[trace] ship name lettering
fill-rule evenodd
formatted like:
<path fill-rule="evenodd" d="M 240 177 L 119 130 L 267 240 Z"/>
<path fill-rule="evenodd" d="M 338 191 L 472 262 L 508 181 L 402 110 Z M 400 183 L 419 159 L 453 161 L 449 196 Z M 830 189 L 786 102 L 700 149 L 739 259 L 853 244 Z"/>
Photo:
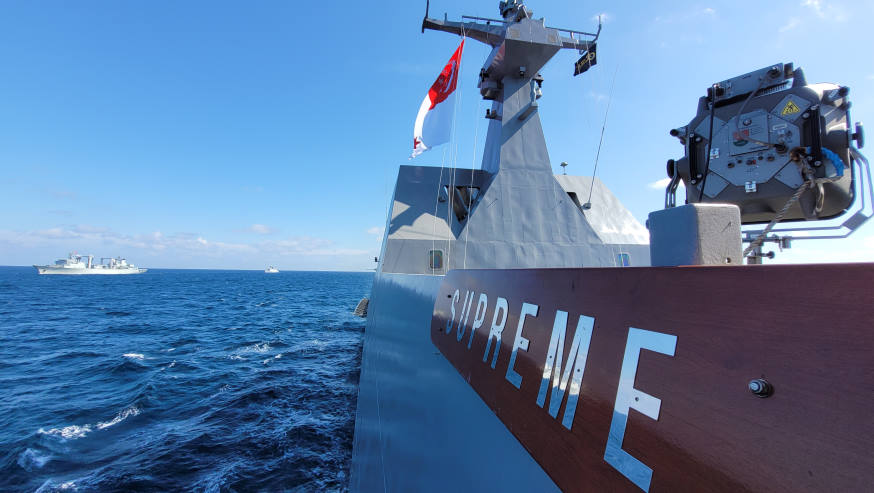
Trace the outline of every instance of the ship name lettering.
<path fill-rule="evenodd" d="M 473 323 L 467 345 L 467 349 L 471 348 L 473 338 L 477 329 L 483 325 L 487 309 L 488 301 L 488 297 L 485 293 L 481 293 L 478 301 Z M 457 340 L 461 341 L 461 335 Z"/>
<path fill-rule="evenodd" d="M 540 306 L 523 302 L 519 317 L 516 333 L 505 378 L 518 389 L 521 388 L 522 376 L 514 370 L 517 355 L 519 350 L 527 351 L 529 346 L 529 340 L 522 336 L 522 332 L 526 316 L 536 317 Z"/>
<path fill-rule="evenodd" d="M 455 306 L 458 302 L 460 291 L 456 289 L 452 297 L 452 301 L 450 304 L 451 316 L 447 324 L 445 331 L 447 334 L 451 333 L 455 319 L 456 314 L 456 310 Z"/>
<path fill-rule="evenodd" d="M 634 388 L 641 350 L 645 349 L 673 357 L 676 349 L 677 337 L 670 334 L 629 327 L 620 373 L 613 413 L 604 454 L 605 461 L 642 490 L 648 492 L 652 477 L 653 470 L 621 448 L 630 409 L 634 409 L 654 420 L 658 420 L 661 400 Z M 561 423 L 568 431 L 572 428 L 594 329 L 594 317 L 583 314 L 579 315 L 569 351 L 564 354 L 569 319 L 567 311 L 556 310 L 536 401 L 537 407 L 544 408 L 549 401 L 547 412 L 556 420 L 563 401 L 566 405 Z M 528 352 L 530 340 L 522 334 L 527 317 L 538 317 L 540 305 L 523 302 L 520 312 L 505 378 L 517 389 L 521 388 L 523 376 L 514 369 L 519 350 Z M 487 364 L 491 352 L 490 368 L 495 369 L 501 345 L 502 335 L 509 315 L 509 305 L 506 298 L 498 296 L 495 301 L 493 315 L 482 359 Z M 456 330 L 456 339 L 462 345 L 476 293 L 469 290 L 465 294 L 460 311 L 455 310 L 460 298 L 460 291 L 456 288 L 450 304 L 451 317 L 447 323 L 446 334 Z M 475 332 L 484 325 L 489 303 L 489 296 L 484 292 L 479 294 L 467 344 L 470 350 Z M 491 354 L 492 342 L 496 347 Z"/>
<path fill-rule="evenodd" d="M 483 357 L 483 362 L 487 361 L 493 339 L 495 342 L 495 348 L 490 366 L 493 370 L 495 368 L 501 344 L 501 336 L 508 317 L 508 301 L 504 298 L 498 297 L 496 301 L 492 323 L 488 336 L 487 342 Z M 501 320 L 498 323 L 499 315 Z"/>
<path fill-rule="evenodd" d="M 675 352 L 677 337 L 673 335 L 630 327 L 621 368 L 618 388 L 604 457 L 605 461 L 644 491 L 648 492 L 653 470 L 621 448 L 627 424 L 629 410 L 634 409 L 654 420 L 658 420 L 661 400 L 634 388 L 634 384 L 641 350 L 646 349 L 673 357 Z"/>
<path fill-rule="evenodd" d="M 581 383 L 584 373 L 593 330 L 594 318 L 584 315 L 580 315 L 567 360 L 567 364 L 562 375 L 562 362 L 568 318 L 568 312 L 557 310 L 544 365 L 542 379 L 536 402 L 539 407 L 543 408 L 545 404 L 551 380 L 552 380 L 548 412 L 555 419 L 567 390 L 568 395 L 562 422 L 563 426 L 569 430 L 572 426 L 580 390 Z"/>
<path fill-rule="evenodd" d="M 463 337 L 470 313 L 470 310 L 475 294 L 472 290 L 466 296 L 465 300 L 465 304 L 463 306 L 463 322 L 461 322 L 461 316 L 460 318 L 460 322 L 457 327 L 457 341 L 460 341 Z"/>

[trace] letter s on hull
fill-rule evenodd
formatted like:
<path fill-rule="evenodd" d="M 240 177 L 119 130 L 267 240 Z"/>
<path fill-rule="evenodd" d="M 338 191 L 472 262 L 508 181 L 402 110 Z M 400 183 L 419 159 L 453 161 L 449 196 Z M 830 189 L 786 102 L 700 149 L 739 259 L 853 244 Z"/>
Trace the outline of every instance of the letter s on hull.
<path fill-rule="evenodd" d="M 633 408 L 651 418 L 658 421 L 661 400 L 634 388 L 634 384 L 641 350 L 647 349 L 674 357 L 677 336 L 630 327 L 622 364 L 613 415 L 604 456 L 605 461 L 644 491 L 648 492 L 652 477 L 652 469 L 622 449 L 622 445 L 627 422 L 629 409 Z"/>
<path fill-rule="evenodd" d="M 455 306 L 458 302 L 460 291 L 456 289 L 452 298 L 450 305 L 451 313 L 451 318 L 447 321 L 447 325 L 445 329 L 445 333 L 447 334 L 451 333 L 454 323 L 456 315 L 456 311 Z"/>

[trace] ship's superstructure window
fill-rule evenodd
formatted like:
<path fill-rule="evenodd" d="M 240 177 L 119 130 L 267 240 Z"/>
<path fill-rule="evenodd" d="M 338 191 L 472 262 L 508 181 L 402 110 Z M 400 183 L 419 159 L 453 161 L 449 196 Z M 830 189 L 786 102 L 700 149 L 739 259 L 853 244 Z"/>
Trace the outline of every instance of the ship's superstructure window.
<path fill-rule="evenodd" d="M 458 221 L 463 222 L 469 214 L 474 203 L 478 197 L 480 192 L 480 188 L 476 186 L 455 186 L 452 199 L 452 209 Z M 440 190 L 438 197 L 439 202 L 444 202 L 448 199 L 450 192 L 450 185 L 443 185 Z"/>
<path fill-rule="evenodd" d="M 443 250 L 429 250 L 429 262 L 431 270 L 443 270 Z"/>
<path fill-rule="evenodd" d="M 618 253 L 617 256 L 617 266 L 622 267 L 629 267 L 631 266 L 630 255 L 631 254 L 625 253 Z"/>
<path fill-rule="evenodd" d="M 574 204 L 579 208 L 583 207 L 582 206 L 576 193 L 574 192 L 567 192 L 568 195 Z"/>

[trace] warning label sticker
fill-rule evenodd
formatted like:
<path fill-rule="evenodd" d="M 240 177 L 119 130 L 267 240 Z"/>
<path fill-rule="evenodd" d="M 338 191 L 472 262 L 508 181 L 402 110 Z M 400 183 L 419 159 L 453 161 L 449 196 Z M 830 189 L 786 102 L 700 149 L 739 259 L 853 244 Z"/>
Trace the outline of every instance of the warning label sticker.
<path fill-rule="evenodd" d="M 800 107 L 793 101 L 790 98 L 786 103 L 781 112 L 781 116 L 785 116 L 795 114 L 801 111 Z"/>

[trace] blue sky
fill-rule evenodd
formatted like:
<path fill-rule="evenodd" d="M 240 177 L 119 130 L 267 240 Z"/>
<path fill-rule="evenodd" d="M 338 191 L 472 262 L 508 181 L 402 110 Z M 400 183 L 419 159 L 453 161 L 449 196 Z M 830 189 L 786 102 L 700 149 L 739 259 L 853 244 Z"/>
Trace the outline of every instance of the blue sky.
<path fill-rule="evenodd" d="M 145 267 L 254 268 L 362 270 L 372 268 L 398 164 L 407 164 L 415 114 L 426 91 L 459 41 L 448 33 L 419 33 L 425 2 L 68 2 L 7 1 L 0 6 L 0 266 L 50 262 L 72 250 L 104 256 L 121 255 Z M 604 20 L 597 67 L 580 77 L 571 77 L 575 52 L 562 52 L 545 68 L 540 113 L 554 167 L 569 161 L 569 174 L 591 175 L 613 73 L 617 74 L 598 175 L 640 220 L 663 204 L 663 189 L 653 184 L 664 177 L 664 161 L 683 152 L 667 131 L 693 118 L 698 98 L 711 83 L 781 61 L 804 67 L 809 82 L 835 82 L 850 86 L 854 121 L 874 115 L 874 36 L 870 27 L 874 1 L 793 0 L 766 2 L 531 2 L 527 5 L 550 26 L 583 30 L 596 29 L 598 13 Z M 458 167 L 479 167 L 485 127 L 483 104 L 476 90 L 477 74 L 488 49 L 469 41 L 462 66 L 456 139 Z M 781 261 L 811 261 L 826 253 L 830 260 L 874 260 L 874 226 L 870 225 L 844 242 L 798 241 Z M 432 15 L 497 17 L 497 1 L 433 0 Z M 438 148 L 414 160 L 416 164 L 439 165 L 443 153 Z"/>

